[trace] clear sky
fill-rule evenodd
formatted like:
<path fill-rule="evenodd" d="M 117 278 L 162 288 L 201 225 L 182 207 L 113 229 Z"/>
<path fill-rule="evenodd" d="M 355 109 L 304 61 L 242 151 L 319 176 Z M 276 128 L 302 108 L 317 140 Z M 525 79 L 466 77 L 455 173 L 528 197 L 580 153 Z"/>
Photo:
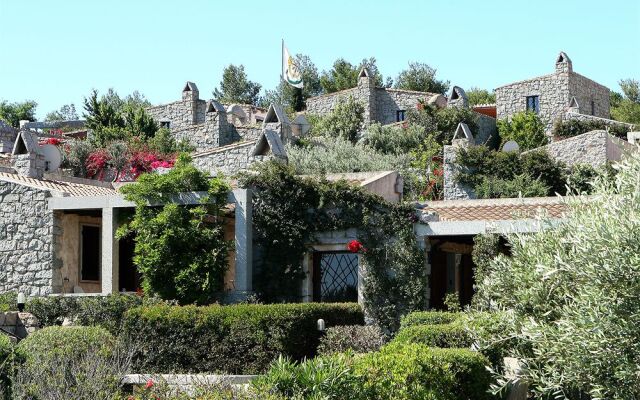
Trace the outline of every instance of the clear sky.
<path fill-rule="evenodd" d="M 196 82 L 202 98 L 210 98 L 212 89 L 218 85 L 224 66 L 232 63 L 245 65 L 249 78 L 270 89 L 277 85 L 280 72 L 280 45 L 283 37 L 291 52 L 309 55 L 320 71 L 328 69 L 336 58 L 343 57 L 355 64 L 365 57 L 376 57 L 382 75 L 395 77 L 410 61 L 425 62 L 438 69 L 437 76 L 465 88 L 472 86 L 491 89 L 510 82 L 553 72 L 555 58 L 562 49 L 572 58 L 574 70 L 616 90 L 620 78 L 640 78 L 640 0 L 546 0 L 528 1 L 502 0 L 374 1 L 326 0 L 244 1 L 166 0 L 147 1 L 137 0 L 0 0 L 0 99 L 18 101 L 32 99 L 38 102 L 38 119 L 66 103 L 74 103 L 80 112 L 83 98 L 94 88 L 102 92 L 113 86 L 121 96 L 139 89 L 154 105 L 179 99 L 183 83 L 188 80 Z"/>

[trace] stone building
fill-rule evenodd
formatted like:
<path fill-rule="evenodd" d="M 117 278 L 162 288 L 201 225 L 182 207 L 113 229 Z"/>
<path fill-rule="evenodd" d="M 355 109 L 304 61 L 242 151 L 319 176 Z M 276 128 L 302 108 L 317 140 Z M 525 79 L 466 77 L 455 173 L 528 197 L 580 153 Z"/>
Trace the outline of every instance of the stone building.
<path fill-rule="evenodd" d="M 609 96 L 610 90 L 606 87 L 573 71 L 572 62 L 565 52 L 561 52 L 556 59 L 554 73 L 508 84 L 495 89 L 497 114 L 498 119 L 508 118 L 517 112 L 531 111 L 537 113 L 546 125 L 547 131 L 551 130 L 555 121 L 563 118 L 569 109 L 575 113 L 603 118 L 609 118 L 610 104 Z"/>

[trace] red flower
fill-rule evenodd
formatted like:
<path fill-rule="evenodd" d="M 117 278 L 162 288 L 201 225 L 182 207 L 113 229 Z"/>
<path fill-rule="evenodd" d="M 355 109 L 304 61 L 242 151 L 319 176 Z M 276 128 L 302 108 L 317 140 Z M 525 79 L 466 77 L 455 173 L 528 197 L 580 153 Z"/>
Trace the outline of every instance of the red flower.
<path fill-rule="evenodd" d="M 443 172 L 443 170 L 441 169 L 437 169 L 437 168 L 433 170 L 433 175 L 436 176 L 442 176 Z"/>
<path fill-rule="evenodd" d="M 154 384 L 153 380 L 149 379 L 146 384 L 145 387 L 145 389 L 150 389 Z"/>
<path fill-rule="evenodd" d="M 418 102 L 416 106 L 418 110 L 423 110 L 424 108 L 424 104 L 422 102 Z"/>
<path fill-rule="evenodd" d="M 49 144 L 55 145 L 58 145 L 62 143 L 62 140 L 58 138 L 47 138 L 39 143 L 42 145 Z"/>
<path fill-rule="evenodd" d="M 366 251 L 361 243 L 357 240 L 352 240 L 347 244 L 347 248 L 350 252 L 355 253 L 357 253 L 361 251 Z"/>

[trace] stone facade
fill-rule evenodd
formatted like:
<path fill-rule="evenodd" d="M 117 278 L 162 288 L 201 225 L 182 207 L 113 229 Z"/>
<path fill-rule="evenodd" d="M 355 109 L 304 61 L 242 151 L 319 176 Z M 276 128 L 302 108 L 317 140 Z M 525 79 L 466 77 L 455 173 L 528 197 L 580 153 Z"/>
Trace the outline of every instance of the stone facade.
<path fill-rule="evenodd" d="M 560 53 L 556 61 L 556 72 L 551 74 L 509 84 L 495 89 L 497 113 L 497 119 L 510 118 L 514 113 L 527 111 L 527 97 L 537 96 L 539 107 L 538 114 L 546 125 L 547 131 L 552 129 L 554 121 L 562 117 L 567 110 L 577 102 L 579 113 L 604 118 L 609 118 L 609 89 L 579 74 L 573 72 L 571 60 L 564 53 Z"/>
<path fill-rule="evenodd" d="M 433 93 L 401 90 L 386 88 L 377 88 L 374 83 L 367 70 L 363 69 L 360 73 L 357 87 L 337 92 L 310 98 L 306 101 L 308 113 L 322 115 L 331 112 L 337 103 L 351 97 L 362 104 L 365 108 L 364 119 L 365 125 L 376 122 L 383 124 L 388 124 L 400 121 L 398 111 L 406 111 L 410 109 L 415 108 L 419 100 L 423 100 L 427 101 L 437 95 Z"/>
<path fill-rule="evenodd" d="M 18 133 L 18 130 L 12 127 L 0 119 L 0 153 L 11 153 Z"/>
<path fill-rule="evenodd" d="M 489 147 L 494 148 L 498 146 L 499 139 L 497 134 L 497 130 L 496 119 L 481 113 L 475 112 L 476 117 L 477 128 L 477 132 L 475 133 L 474 140 L 476 145 L 485 145 Z"/>
<path fill-rule="evenodd" d="M 595 167 L 599 167 L 609 161 L 610 162 L 620 161 L 628 152 L 637 151 L 636 146 L 611 135 L 602 130 L 596 130 L 562 140 L 554 142 L 540 148 L 545 150 L 551 157 L 566 164 L 568 166 L 579 164 L 588 164 Z"/>
<path fill-rule="evenodd" d="M 0 313 L 0 330 L 9 335 L 15 341 L 26 338 L 27 336 L 40 328 L 40 324 L 37 318 L 33 314 L 26 312 L 9 311 Z"/>
<path fill-rule="evenodd" d="M 251 156 L 251 152 L 255 146 L 257 140 L 242 142 L 204 152 L 192 154 L 193 163 L 199 169 L 209 172 L 213 174 L 222 173 L 226 175 L 230 175 L 247 168 L 250 163 L 255 160 Z"/>
<path fill-rule="evenodd" d="M 44 295 L 54 292 L 58 292 L 61 288 L 61 281 L 57 273 L 62 263 L 54 257 L 54 244 L 61 231 L 58 220 L 47 207 L 47 200 L 50 196 L 49 192 L 9 182 L 0 181 L 0 292 L 15 291 L 23 292 L 28 296 Z"/>
<path fill-rule="evenodd" d="M 457 149 L 462 146 L 469 146 L 474 145 L 467 139 L 455 139 L 452 145 L 445 145 L 443 151 L 443 162 L 444 200 L 456 200 L 475 199 L 476 196 L 472 188 L 468 187 L 457 182 L 455 178 L 458 172 L 457 168 L 456 159 Z"/>

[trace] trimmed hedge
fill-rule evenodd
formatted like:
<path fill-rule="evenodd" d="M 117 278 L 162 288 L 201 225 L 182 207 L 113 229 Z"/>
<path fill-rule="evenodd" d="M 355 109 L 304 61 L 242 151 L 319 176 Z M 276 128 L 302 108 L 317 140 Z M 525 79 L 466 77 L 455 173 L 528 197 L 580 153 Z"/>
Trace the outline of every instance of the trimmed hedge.
<path fill-rule="evenodd" d="M 595 120 L 583 121 L 571 119 L 566 121 L 558 120 L 554 125 L 552 133 L 554 136 L 567 138 L 575 136 L 594 130 L 604 130 L 608 128 L 610 133 L 615 136 L 626 139 L 626 134 L 631 130 L 625 123 L 619 123 L 607 124 L 603 121 Z"/>
<path fill-rule="evenodd" d="M 365 353 L 379 350 L 379 349 L 385 342 L 384 336 L 379 327 L 371 325 L 364 326 L 356 325 L 342 326 L 331 327 L 326 330 L 325 334 L 321 337 L 318 349 L 318 353 L 324 355 L 348 351 L 352 351 L 356 353 Z"/>
<path fill-rule="evenodd" d="M 490 398 L 489 390 L 492 379 L 490 372 L 486 369 L 487 359 L 479 353 L 465 349 L 447 349 L 433 348 L 418 344 L 391 344 L 384 347 L 378 352 L 365 355 L 355 363 L 355 375 L 360 378 L 362 386 L 358 388 L 361 399 L 385 399 L 408 400 L 428 399 L 465 400 L 471 399 L 482 400 Z"/>
<path fill-rule="evenodd" d="M 52 326 L 61 325 L 65 317 L 73 320 L 75 325 L 94 326 L 99 326 L 103 327 L 113 334 L 117 334 L 120 330 L 124 313 L 129 309 L 141 306 L 161 303 L 163 301 L 153 297 L 145 297 L 136 295 L 112 294 L 107 296 L 90 296 L 84 297 L 62 296 L 37 297 L 29 299 L 26 305 L 26 310 L 37 317 L 42 326 Z"/>
<path fill-rule="evenodd" d="M 317 320 L 323 318 L 328 326 L 364 324 L 364 317 L 360 305 L 353 303 L 336 304 L 324 303 L 301 304 L 250 305 L 246 304 L 224 306 L 214 305 L 201 307 L 193 306 L 169 306 L 163 305 L 136 308 L 126 312 L 121 336 L 132 340 L 137 351 L 135 356 L 136 370 L 142 373 L 200 372 L 217 372 L 241 374 L 261 373 L 267 369 L 272 361 L 281 355 L 297 360 L 315 356 L 321 333 L 317 331 Z"/>
<path fill-rule="evenodd" d="M 411 326 L 401 330 L 393 340 L 393 343 L 411 344 L 416 343 L 426 345 L 430 347 L 449 348 L 468 348 L 474 343 L 470 335 L 460 323 L 450 323 L 449 324 L 431 325 L 421 325 Z"/>
<path fill-rule="evenodd" d="M 401 323 L 400 330 L 411 326 L 422 325 L 431 325 L 448 324 L 457 320 L 462 314 L 453 312 L 429 311 L 416 311 L 418 312 L 413 312 L 406 315 L 401 319 Z"/>

